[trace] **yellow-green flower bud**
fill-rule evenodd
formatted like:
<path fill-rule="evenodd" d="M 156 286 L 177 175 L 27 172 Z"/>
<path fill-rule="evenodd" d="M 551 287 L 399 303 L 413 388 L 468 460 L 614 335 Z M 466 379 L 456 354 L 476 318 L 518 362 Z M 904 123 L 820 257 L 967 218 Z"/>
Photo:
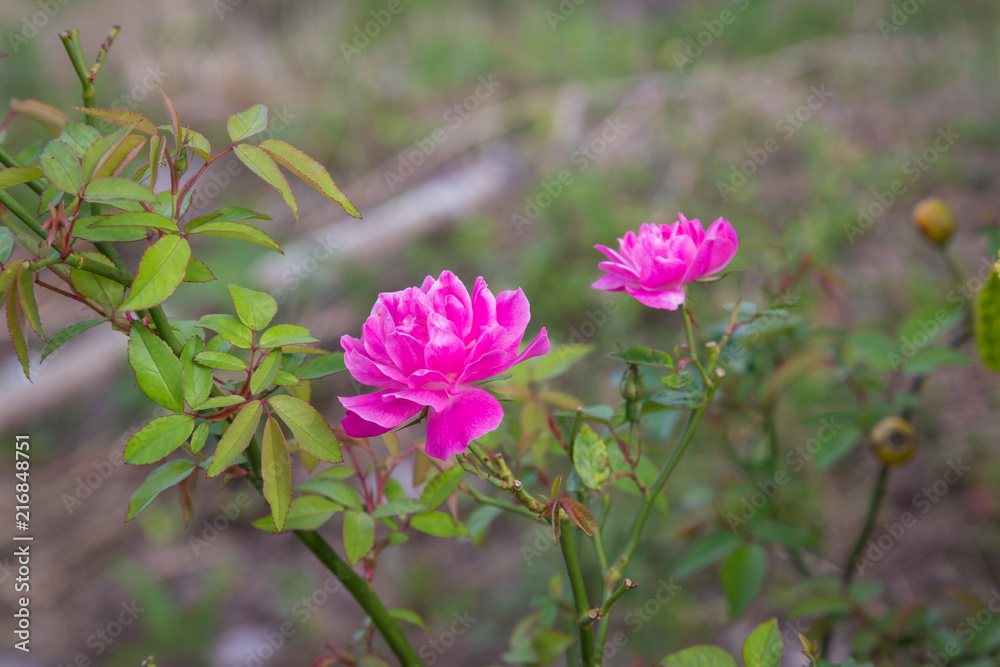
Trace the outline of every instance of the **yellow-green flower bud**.
<path fill-rule="evenodd" d="M 912 214 L 914 223 L 931 242 L 940 245 L 946 243 L 956 227 L 956 220 L 953 210 L 947 202 L 939 198 L 926 198 L 918 203 L 914 208 Z"/>

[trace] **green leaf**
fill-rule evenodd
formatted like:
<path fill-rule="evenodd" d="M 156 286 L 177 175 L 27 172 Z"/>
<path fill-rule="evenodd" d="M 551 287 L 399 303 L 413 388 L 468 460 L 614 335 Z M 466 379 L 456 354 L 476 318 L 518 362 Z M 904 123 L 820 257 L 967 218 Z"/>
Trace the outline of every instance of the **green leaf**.
<path fill-rule="evenodd" d="M 257 104 L 244 111 L 230 116 L 227 121 L 227 132 L 232 142 L 237 142 L 266 130 L 268 114 L 266 107 L 261 104 Z"/>
<path fill-rule="evenodd" d="M 201 339 L 196 336 L 192 336 L 185 343 L 180 359 L 185 378 L 184 393 L 184 398 L 188 405 L 193 406 L 202 404 L 209 396 L 213 385 L 213 372 L 210 368 L 195 362 L 194 358 L 200 353 L 205 350 L 205 346 Z"/>
<path fill-rule="evenodd" d="M 339 505 L 319 496 L 305 495 L 294 498 L 284 524 L 284 530 L 316 530 L 328 521 L 334 514 L 342 509 Z M 266 516 L 252 522 L 255 527 L 268 532 L 277 532 L 272 515 Z"/>
<path fill-rule="evenodd" d="M 765 550 L 757 545 L 744 545 L 730 554 L 723 564 L 721 574 L 723 589 L 730 604 L 730 617 L 734 620 L 742 615 L 750 604 L 762 590 L 767 572 L 767 555 Z"/>
<path fill-rule="evenodd" d="M 206 223 L 187 233 L 222 237 L 245 241 L 256 244 L 283 254 L 277 243 L 263 232 L 243 223 L 222 221 Z"/>
<path fill-rule="evenodd" d="M 816 470 L 822 473 L 853 450 L 864 438 L 863 432 L 855 425 L 848 425 L 834 432 L 825 443 L 820 440 L 820 447 L 815 453 Z"/>
<path fill-rule="evenodd" d="M 405 622 L 418 627 L 428 632 L 429 634 L 430 631 L 421 616 L 412 610 L 400 608 L 390 609 L 390 616 L 396 620 L 399 621 Z"/>
<path fill-rule="evenodd" d="M 191 452 L 196 454 L 205 446 L 209 432 L 209 423 L 204 421 L 196 427 L 190 439 L 190 448 Z"/>
<path fill-rule="evenodd" d="M 99 131 L 83 123 L 73 121 L 69 121 L 63 127 L 59 139 L 71 146 L 74 150 L 78 157 L 82 158 L 88 148 L 102 136 Z"/>
<path fill-rule="evenodd" d="M 610 478 L 610 467 L 607 446 L 604 440 L 586 423 L 581 427 L 573 444 L 573 462 L 574 468 L 584 485 L 588 488 L 598 490 L 602 488 Z"/>
<path fill-rule="evenodd" d="M 42 361 L 55 351 L 59 347 L 81 333 L 107 320 L 103 318 L 98 318 L 84 321 L 68 326 L 53 337 L 43 352 L 41 357 Z"/>
<path fill-rule="evenodd" d="M 342 506 L 358 510 L 362 509 L 363 503 L 357 491 L 352 487 L 344 482 L 332 479 L 318 477 L 297 487 L 301 491 L 316 493 L 330 499 Z"/>
<path fill-rule="evenodd" d="M 511 371 L 513 375 L 512 381 L 521 386 L 526 386 L 531 382 L 542 382 L 559 376 L 567 371 L 595 349 L 595 345 L 576 345 L 572 344 L 553 346 L 548 354 L 528 360 L 514 367 Z"/>
<path fill-rule="evenodd" d="M 190 247 L 187 240 L 176 236 L 164 236 L 146 250 L 141 260 L 128 297 L 120 309 L 124 311 L 147 309 L 160 304 L 172 295 L 183 280 L 191 255 Z"/>
<path fill-rule="evenodd" d="M 151 400 L 175 412 L 183 412 L 184 378 L 180 361 L 167 344 L 137 321 L 131 325 L 129 338 L 128 355 L 129 363 L 136 375 L 138 386 Z"/>
<path fill-rule="evenodd" d="M 83 200 L 94 202 L 107 202 L 119 200 L 124 200 L 142 202 L 156 202 L 156 196 L 148 187 L 125 178 L 113 176 L 98 177 L 88 183 L 83 193 Z"/>
<path fill-rule="evenodd" d="M 125 287 L 112 279 L 81 269 L 75 268 L 70 271 L 70 281 L 79 294 L 98 303 L 117 309 L 121 304 L 124 298 Z M 108 266 L 114 265 L 107 257 L 99 253 L 86 251 L 79 253 Z"/>
<path fill-rule="evenodd" d="M 344 362 L 344 353 L 338 352 L 323 355 L 312 359 L 295 368 L 291 371 L 294 376 L 302 380 L 314 379 L 346 370 L 346 366 Z"/>
<path fill-rule="evenodd" d="M 46 144 L 39 158 L 40 166 L 45 175 L 53 185 L 65 192 L 79 194 L 83 186 L 83 179 L 80 163 L 72 147 L 60 140 L 54 139 Z"/>
<path fill-rule="evenodd" d="M 217 333 L 234 346 L 245 349 L 251 349 L 253 342 L 253 332 L 235 316 L 226 314 L 208 314 L 199 319 L 197 326 Z"/>
<path fill-rule="evenodd" d="M 430 508 L 419 501 L 413 499 L 406 498 L 398 500 L 393 500 L 377 507 L 371 515 L 374 519 L 388 518 L 426 511 Z"/>
<path fill-rule="evenodd" d="M 290 455 L 287 443 L 279 425 L 273 417 L 269 417 L 265 424 L 262 442 L 261 474 L 263 479 L 263 493 L 271 508 L 275 526 L 280 531 L 282 530 L 292 501 L 292 475 Z"/>
<path fill-rule="evenodd" d="M 227 207 L 195 218 L 187 222 L 185 226 L 185 231 L 189 233 L 201 226 L 207 223 L 220 221 L 235 221 L 253 219 L 272 220 L 269 216 L 249 209 L 237 207 Z"/>
<path fill-rule="evenodd" d="M 1000 373 L 1000 276 L 995 270 L 985 282 L 978 295 L 975 302 L 974 318 L 975 332 L 978 351 L 985 367 L 994 372 Z"/>
<path fill-rule="evenodd" d="M 757 626 L 746 639 L 743 646 L 743 656 L 746 667 L 780 667 L 783 648 L 783 642 L 776 618 L 773 618 Z"/>
<path fill-rule="evenodd" d="M 452 516 L 444 512 L 434 511 L 415 515 L 411 521 L 410 526 L 419 531 L 437 537 L 452 537 L 468 535 L 468 531 L 463 524 L 456 522 Z"/>
<path fill-rule="evenodd" d="M 103 227 L 99 225 L 107 216 L 91 216 L 93 217 L 78 218 L 73 228 L 73 237 L 93 242 L 127 242 L 143 240 L 147 239 L 147 230 L 141 227 Z"/>
<path fill-rule="evenodd" d="M 41 169 L 33 167 L 12 167 L 0 169 L 0 189 L 4 189 L 41 178 L 45 175 Z"/>
<path fill-rule="evenodd" d="M 279 370 L 276 374 L 274 380 L 273 379 L 274 384 L 281 386 L 289 386 L 289 391 L 293 390 L 295 386 L 308 385 L 308 381 L 301 380 L 295 376 L 287 372 Z"/>
<path fill-rule="evenodd" d="M 14 246 L 14 235 L 8 227 L 2 226 L 4 227 L 0 227 L 0 263 L 6 263 L 9 259 L 12 253 Z"/>
<path fill-rule="evenodd" d="M 17 357 L 20 362 L 26 378 L 30 378 L 30 360 L 27 345 L 23 333 L 21 329 L 22 319 L 18 306 L 18 302 L 16 290 L 11 289 L 8 294 L 6 306 L 6 319 L 8 332 Z M 14 267 L 13 266 L 4 271 L 5 273 Z"/>
<path fill-rule="evenodd" d="M 82 166 L 84 179 L 88 181 L 94 177 L 111 176 L 114 170 L 121 162 L 125 156 L 119 154 L 119 149 L 125 142 L 133 128 L 131 125 L 122 127 L 107 135 L 101 137 L 88 147 L 82 158 Z M 117 155 L 119 158 L 117 163 L 113 160 Z M 132 144 L 139 145 L 134 140 Z M 132 139 L 139 139 L 137 136 Z M 106 165 L 108 169 L 104 169 Z"/>
<path fill-rule="evenodd" d="M 910 375 L 924 375 L 943 367 L 963 367 L 971 365 L 968 357 L 959 351 L 951 348 L 936 347 L 919 350 L 905 365 L 903 371 Z"/>
<path fill-rule="evenodd" d="M 332 463 L 340 462 L 342 458 L 339 444 L 326 420 L 309 404 L 299 399 L 285 395 L 277 395 L 268 399 L 268 403 L 292 432 L 299 447 L 317 459 Z"/>
<path fill-rule="evenodd" d="M 239 412 L 228 427 L 220 439 L 207 474 L 211 478 L 221 473 L 232 464 L 241 453 L 245 450 L 256 431 L 262 412 L 262 405 L 260 401 L 250 401 Z"/>
<path fill-rule="evenodd" d="M 437 475 L 426 484 L 419 500 L 429 509 L 435 509 L 445 502 L 457 489 L 464 476 L 464 469 L 457 465 Z"/>
<path fill-rule="evenodd" d="M 722 561 L 743 544 L 742 538 L 728 530 L 718 529 L 703 536 L 694 542 L 689 548 L 684 551 L 674 567 L 674 576 L 680 579 Z"/>
<path fill-rule="evenodd" d="M 247 367 L 245 361 L 233 355 L 228 353 L 210 350 L 206 350 L 196 355 L 195 360 L 199 363 L 210 368 L 233 371 L 245 371 Z"/>
<path fill-rule="evenodd" d="M 192 258 L 189 262 L 183 281 L 195 283 L 204 283 L 214 281 L 216 278 L 206 264 L 199 260 Z"/>
<path fill-rule="evenodd" d="M 343 538 L 346 554 L 351 565 L 355 564 L 370 551 L 374 544 L 374 534 L 375 526 L 373 518 L 365 513 L 352 510 L 347 510 L 344 515 L 343 530 Z"/>
<path fill-rule="evenodd" d="M 187 459 L 178 459 L 167 463 L 155 469 L 135 491 L 132 496 L 129 503 L 129 510 L 125 520 L 129 521 L 144 510 L 161 492 L 176 485 L 188 477 L 197 467 L 196 463 Z"/>
<path fill-rule="evenodd" d="M 613 352 L 607 356 L 632 364 L 674 368 L 673 362 L 670 356 L 664 352 L 646 347 L 631 347 L 624 350 Z"/>
<path fill-rule="evenodd" d="M 669 389 L 659 391 L 650 396 L 643 409 L 654 407 L 649 404 L 660 406 L 672 409 L 694 409 L 701 406 L 706 399 L 706 395 L 704 391 L 695 389 Z"/>
<path fill-rule="evenodd" d="M 194 429 L 195 419 L 187 415 L 171 415 L 154 420 L 132 436 L 126 446 L 124 456 L 125 463 L 140 465 L 157 462 L 174 451 L 186 441 Z"/>
<path fill-rule="evenodd" d="M 228 289 L 239 318 L 246 326 L 255 331 L 261 331 L 266 328 L 277 312 L 277 303 L 271 296 L 265 293 L 253 291 L 234 284 L 229 284 Z"/>
<path fill-rule="evenodd" d="M 34 293 L 34 273 L 29 269 L 23 269 L 16 275 L 16 287 L 20 304 L 20 307 L 33 331 L 41 338 L 45 339 L 39 316 L 37 304 Z"/>
<path fill-rule="evenodd" d="M 50 105 L 31 99 L 26 100 L 10 99 L 11 111 L 39 123 L 51 136 L 56 137 L 61 133 L 62 128 L 69 120 L 65 113 Z M 8 39 L 14 41 L 9 34 Z"/>
<path fill-rule="evenodd" d="M 281 360 L 281 351 L 278 349 L 274 349 L 265 357 L 254 371 L 252 375 L 250 385 L 252 394 L 256 394 L 271 385 L 278 371 Z"/>
<path fill-rule="evenodd" d="M 819 536 L 815 530 L 797 523 L 783 522 L 770 519 L 750 522 L 747 527 L 752 535 L 761 542 L 778 544 L 789 547 L 800 548 L 814 546 L 819 542 Z"/>
<path fill-rule="evenodd" d="M 157 134 L 156 127 L 152 121 L 138 112 L 116 109 L 90 108 L 74 106 L 70 108 L 90 116 L 107 122 L 117 126 L 122 126 L 135 125 L 134 129 L 145 134 L 152 135 Z"/>
<path fill-rule="evenodd" d="M 259 147 L 247 144 L 237 144 L 234 149 L 239 160 L 248 167 L 263 180 L 279 192 L 293 213 L 298 223 L 298 217 L 297 204 L 287 180 L 275 162 L 268 153 Z"/>
<path fill-rule="evenodd" d="M 138 227 L 155 229 L 160 231 L 178 233 L 178 228 L 174 221 L 158 214 L 143 211 L 139 212 L 127 212 L 102 218 L 90 225 L 90 229 L 103 229 L 111 227 Z"/>
<path fill-rule="evenodd" d="M 877 370 L 892 370 L 892 358 L 898 354 L 897 344 L 887 335 L 879 331 L 868 330 L 855 332 L 846 337 L 844 344 L 844 360 L 846 364 L 865 364 Z"/>
<path fill-rule="evenodd" d="M 263 333 L 260 339 L 260 347 L 265 348 L 274 348 L 292 344 L 318 342 L 318 339 L 312 337 L 308 329 L 300 326 L 287 324 L 279 324 L 270 328 Z"/>
<path fill-rule="evenodd" d="M 247 398 L 237 395 L 223 395 L 209 398 L 198 404 L 192 406 L 192 408 L 198 411 L 214 410 L 239 404 L 245 402 Z"/>
<path fill-rule="evenodd" d="M 698 645 L 667 656 L 659 664 L 663 667 L 738 667 L 738 663 L 729 653 L 718 647 L 706 645 Z"/>
<path fill-rule="evenodd" d="M 350 215 L 357 218 L 362 217 L 355 207 L 336 185 L 327 171 L 321 164 L 297 148 L 281 140 L 270 139 L 261 142 L 260 147 L 266 151 L 272 158 L 291 171 L 297 176 L 329 199 L 339 204 Z"/>

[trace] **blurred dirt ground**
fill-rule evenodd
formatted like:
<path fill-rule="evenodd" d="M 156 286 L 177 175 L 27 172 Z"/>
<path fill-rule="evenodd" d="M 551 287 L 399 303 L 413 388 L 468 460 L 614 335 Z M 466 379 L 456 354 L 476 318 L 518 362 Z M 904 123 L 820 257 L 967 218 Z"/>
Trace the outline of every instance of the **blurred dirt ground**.
<path fill-rule="evenodd" d="M 192 127 L 221 140 L 224 117 L 260 101 L 269 107 L 282 137 L 320 159 L 366 218 L 347 223 L 338 208 L 300 191 L 303 216 L 298 228 L 277 197 L 242 175 L 207 206 L 248 197 L 275 218 L 268 230 L 290 250 L 283 259 L 215 244 L 202 249 L 220 282 L 179 292 L 170 315 L 189 318 L 226 305 L 225 283 L 236 282 L 280 295 L 284 319 L 305 324 L 332 350 L 343 333 L 356 332 L 376 293 L 412 284 L 444 268 L 487 277 L 495 291 L 521 285 L 533 304 L 532 330 L 544 324 L 555 341 L 565 342 L 602 307 L 604 296 L 589 293 L 599 257 L 591 248 L 647 221 L 672 222 L 679 210 L 707 221 L 724 214 L 744 241 L 737 262 L 750 298 L 798 252 L 836 275 L 834 288 L 802 294 L 804 312 L 817 324 L 895 331 L 911 309 L 964 287 L 978 274 L 1000 206 L 1000 12 L 993 2 L 923 3 L 896 26 L 893 1 L 814 4 L 806 1 L 585 3 L 553 20 L 559 3 L 408 3 L 354 55 L 355 36 L 386 3 L 267 3 L 262 0 L 15 2 L 0 6 L 0 95 L 76 105 L 79 93 L 56 32 L 77 26 L 87 53 L 94 52 L 112 22 L 123 26 L 101 74 L 99 104 L 129 106 L 162 117 L 149 78 L 156 76 Z M 201 484 L 195 518 L 184 528 L 175 501 L 158 501 L 136 521 L 123 523 L 128 498 L 148 472 L 120 464 L 124 442 L 153 413 L 124 364 L 124 337 L 99 327 L 76 340 L 25 383 L 8 345 L 0 347 L 0 438 L 32 434 L 32 576 L 33 652 L 0 651 L 0 665 L 131 665 L 156 652 L 161 667 L 305 664 L 323 653 L 323 641 L 343 646 L 360 626 L 356 605 L 289 536 L 265 536 L 248 525 L 264 508 L 238 485 Z M 927 446 L 893 478 L 881 522 L 893 523 L 957 459 L 971 468 L 865 576 L 884 581 L 888 603 L 901 607 L 929 598 L 954 600 L 958 589 L 988 594 L 999 583 L 997 378 L 974 366 L 940 372 L 923 385 L 916 421 Z M 538 528 L 502 519 L 485 547 L 423 538 L 381 559 L 376 584 L 392 605 L 416 609 L 437 634 L 463 613 L 477 619 L 438 665 L 497 665 L 520 613 L 562 565 L 551 551 L 526 566 L 521 547 L 537 543 Z M 648 663 L 697 639 L 736 645 L 775 600 L 765 600 L 725 634 L 725 602 L 713 576 L 698 576 L 625 652 Z M 812 499 L 824 531 L 821 553 L 841 563 L 856 532 L 877 467 L 861 450 L 816 482 Z M 932 193 L 952 202 L 960 227 L 949 253 L 963 280 L 949 279 L 942 259 L 908 226 L 911 205 Z M 677 334 L 676 323 L 622 301 L 590 342 L 651 344 Z M 637 566 L 650 582 L 662 577 L 689 516 L 650 525 L 649 550 Z M 588 401 L 615 399 L 612 365 L 595 357 L 599 382 L 571 375 L 564 386 Z M 717 450 L 694 455 L 670 499 L 699 484 L 720 485 Z M 894 179 L 907 179 L 906 189 L 854 243 L 846 231 Z M 905 166 L 950 128 L 957 138 L 911 181 Z M 779 147 L 727 196 L 721 186 L 771 138 Z M 677 58 L 727 8 L 736 18 L 692 59 Z M 42 320 L 51 332 L 80 318 L 73 307 L 51 299 L 42 303 Z M 342 417 L 334 396 L 354 389 L 342 377 L 315 387 L 329 420 Z M 0 573 L 0 607 L 6 617 L 14 609 L 13 566 L 5 550 Z M 778 418 L 784 441 L 808 440 L 790 406 Z M 4 143 L 19 148 L 42 137 L 16 121 Z M 712 286 L 717 305 L 739 295 L 735 279 Z M 551 185 L 566 170 L 573 180 L 564 193 L 551 197 Z M 0 516 L 12 516 L 12 492 L 0 494 Z M 816 556 L 816 570 L 835 572 L 837 567 Z M 36 29 L 23 45 L 10 39 Z"/>

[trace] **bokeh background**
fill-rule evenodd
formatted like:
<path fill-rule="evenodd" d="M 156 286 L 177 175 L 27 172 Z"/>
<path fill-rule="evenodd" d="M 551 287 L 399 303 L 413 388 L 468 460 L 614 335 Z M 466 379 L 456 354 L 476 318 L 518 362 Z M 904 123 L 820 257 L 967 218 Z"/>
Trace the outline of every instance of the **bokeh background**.
<path fill-rule="evenodd" d="M 356 334 L 378 291 L 397 290 L 449 268 L 469 283 L 482 274 L 495 291 L 522 286 L 532 305 L 531 333 L 544 324 L 554 342 L 592 342 L 601 350 L 557 385 L 587 401 L 616 400 L 616 365 L 602 355 L 616 344 L 672 346 L 681 340 L 679 316 L 587 288 L 598 277 L 596 243 L 607 243 L 643 222 L 673 222 L 679 211 L 708 223 L 724 215 L 742 236 L 735 277 L 691 289 L 699 314 L 716 320 L 738 295 L 767 305 L 786 295 L 815 326 L 878 329 L 902 346 L 898 327 L 915 307 L 938 303 L 981 272 L 997 234 L 1000 197 L 1000 6 L 992 0 L 890 0 L 826 2 L 803 0 L 633 0 L 350 2 L 5 0 L 0 12 L 0 100 L 34 98 L 62 107 L 78 103 L 80 90 L 56 33 L 76 26 L 88 55 L 94 55 L 112 23 L 123 26 L 98 80 L 98 105 L 133 109 L 164 119 L 154 80 L 172 96 L 184 123 L 222 142 L 226 116 L 259 102 L 270 108 L 273 133 L 319 158 L 365 217 L 358 222 L 308 188 L 296 187 L 303 216 L 298 226 L 279 197 L 247 172 L 211 171 L 196 206 L 247 203 L 274 217 L 263 227 L 287 248 L 283 258 L 247 244 L 206 242 L 195 249 L 220 279 L 209 285 L 183 285 L 168 309 L 171 316 L 192 318 L 230 308 L 224 287 L 229 281 L 276 295 L 282 321 L 305 324 L 333 351 L 343 333 Z M 100 327 L 79 337 L 24 381 L 8 344 L 0 348 L 0 439 L 31 433 L 34 542 L 31 655 L 0 648 L 2 665 L 133 665 L 155 653 L 161 666 L 304 665 L 323 653 L 323 641 L 342 646 L 360 626 L 358 609 L 291 536 L 262 535 L 248 524 L 267 510 L 248 489 L 201 484 L 195 517 L 186 528 L 170 493 L 131 523 L 123 523 L 128 498 L 148 471 L 120 464 L 124 443 L 154 412 L 126 366 L 124 336 Z M 892 604 L 903 606 L 937 594 L 960 579 L 984 592 L 999 583 L 997 381 L 975 364 L 935 375 L 922 386 L 918 424 L 932 442 L 892 485 L 889 504 L 902 508 L 956 456 L 976 463 L 972 472 L 876 568 Z M 459 616 L 476 619 L 435 662 L 445 665 L 499 665 L 512 629 L 563 568 L 556 551 L 524 552 L 546 542 L 539 527 L 501 518 L 484 546 L 423 537 L 382 558 L 376 584 L 392 605 L 417 609 L 437 636 Z M 609 664 L 651 664 L 668 652 L 704 639 L 732 646 L 782 601 L 766 595 L 739 624 L 729 625 L 716 576 L 685 578 L 682 589 Z M 669 575 L 693 523 L 713 512 L 712 497 L 732 474 L 719 446 L 692 450 L 685 473 L 669 491 L 673 513 L 652 522 L 638 569 L 652 593 Z M 828 555 L 846 555 L 877 466 L 861 447 L 826 476 L 811 478 L 801 492 Z M 910 225 L 911 206 L 930 194 L 950 201 L 960 225 L 948 254 L 960 277 Z M 346 378 L 315 383 L 316 403 L 332 422 L 343 416 L 335 395 L 356 390 Z M 70 304 L 46 299 L 41 318 L 53 332 L 81 318 Z M 4 145 L 20 150 L 45 136 L 20 118 L 9 126 Z M 11 560 L 3 547 L 0 610 L 14 609 Z M 785 432 L 793 446 L 813 435 L 789 413 Z M 12 480 L 0 484 L 0 517 L 12 516 Z M 898 179 L 903 191 L 874 207 Z M 792 292 L 767 291 L 785 279 Z"/>

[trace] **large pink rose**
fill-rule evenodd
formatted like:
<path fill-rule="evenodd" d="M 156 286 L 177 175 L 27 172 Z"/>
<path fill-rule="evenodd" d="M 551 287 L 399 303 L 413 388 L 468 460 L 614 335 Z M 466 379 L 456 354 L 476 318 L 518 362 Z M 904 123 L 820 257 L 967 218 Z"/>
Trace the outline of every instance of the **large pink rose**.
<path fill-rule="evenodd" d="M 598 267 L 608 273 L 591 285 L 595 289 L 626 292 L 648 307 L 676 310 L 685 300 L 683 285 L 715 273 L 725 267 L 735 255 L 739 244 L 737 235 L 731 224 L 720 217 L 705 231 L 699 219 L 687 220 L 682 214 L 679 221 L 668 225 L 642 224 L 637 235 L 630 231 L 619 242 L 619 251 L 600 245 L 594 246 L 611 260 L 601 262 Z"/>
<path fill-rule="evenodd" d="M 346 367 L 357 381 L 383 390 L 355 397 L 338 397 L 348 412 L 342 424 L 349 437 L 368 437 L 382 434 L 410 420 L 427 407 L 429 411 L 425 451 L 430 456 L 443 459 L 466 450 L 470 442 L 499 427 L 504 414 L 500 404 L 490 393 L 471 383 L 502 373 L 520 361 L 547 353 L 550 347 L 544 327 L 523 352 L 518 352 L 530 317 L 529 304 L 522 291 L 505 291 L 494 297 L 482 277 L 477 278 L 472 297 L 463 283 L 449 271 L 444 271 L 436 281 L 429 275 L 420 287 L 380 295 L 363 327 L 362 339 L 342 336 Z"/>

